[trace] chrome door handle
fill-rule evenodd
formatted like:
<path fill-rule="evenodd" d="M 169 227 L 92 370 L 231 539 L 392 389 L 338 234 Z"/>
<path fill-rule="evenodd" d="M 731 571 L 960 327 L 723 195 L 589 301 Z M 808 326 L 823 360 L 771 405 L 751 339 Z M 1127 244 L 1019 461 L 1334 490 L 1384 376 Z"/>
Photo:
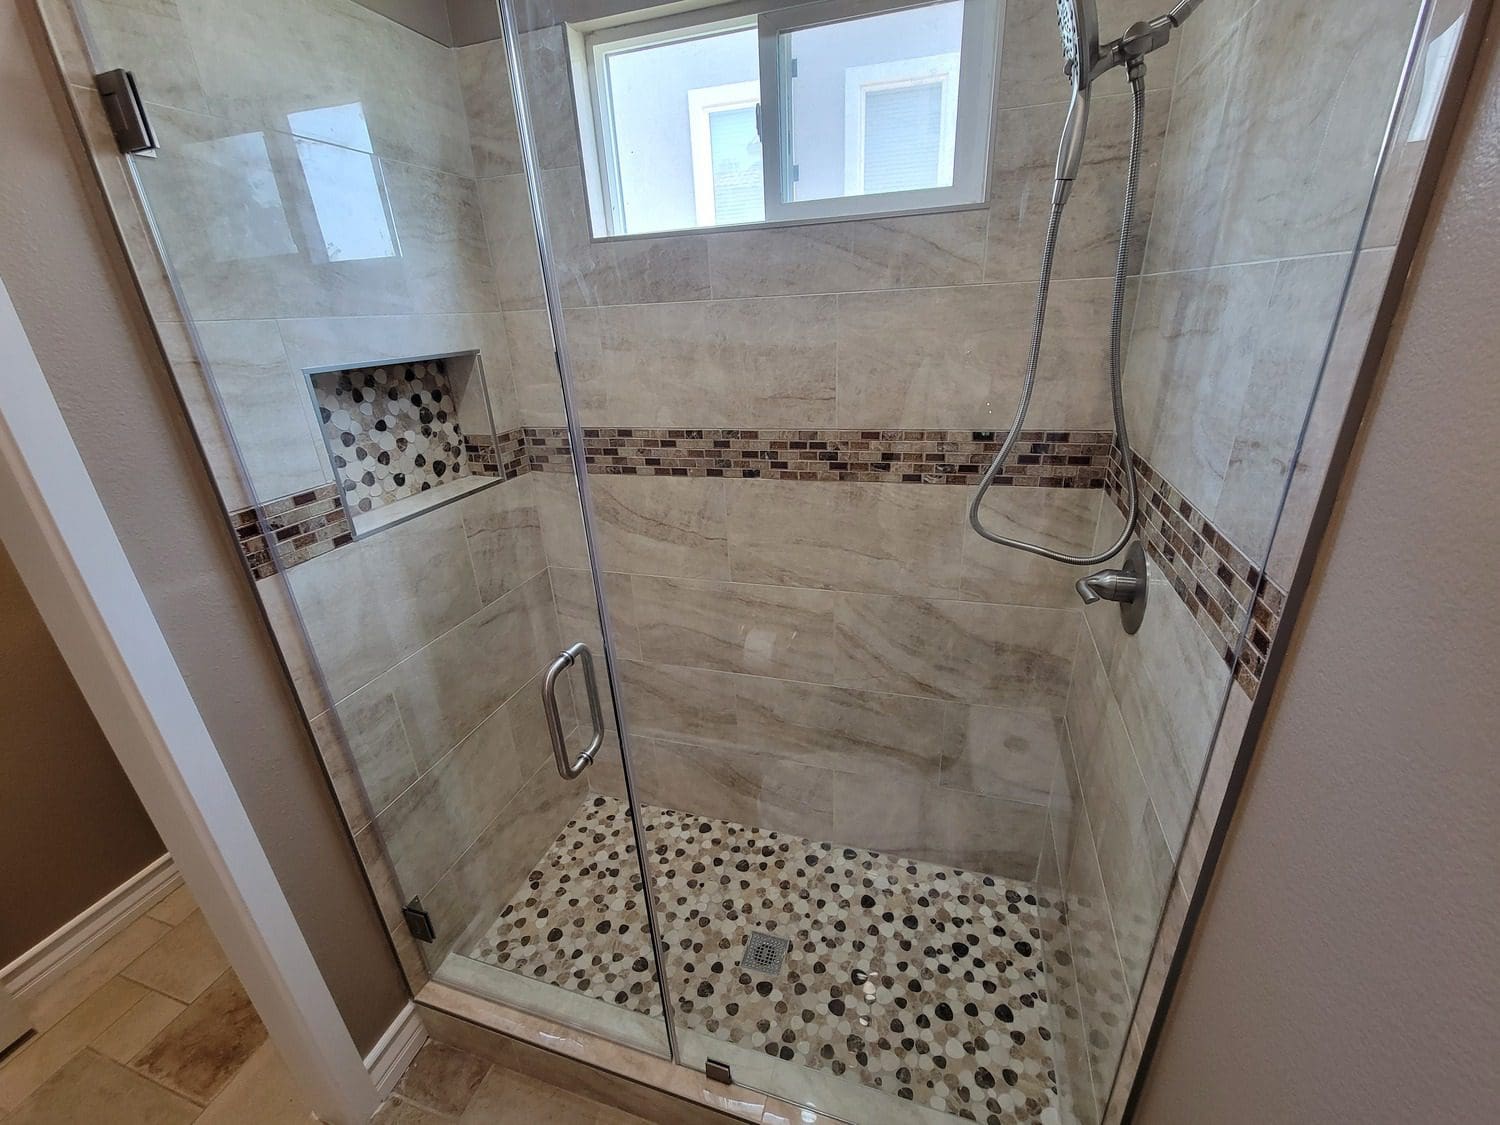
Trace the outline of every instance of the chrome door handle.
<path fill-rule="evenodd" d="M 564 779 L 575 779 L 592 763 L 604 740 L 604 725 L 592 655 L 586 644 L 579 642 L 564 650 L 547 669 L 542 684 L 543 709 L 558 771 Z M 570 763 L 556 696 L 556 683 L 561 674 L 575 663 L 581 663 L 590 713 L 592 736 L 589 746 Z"/>

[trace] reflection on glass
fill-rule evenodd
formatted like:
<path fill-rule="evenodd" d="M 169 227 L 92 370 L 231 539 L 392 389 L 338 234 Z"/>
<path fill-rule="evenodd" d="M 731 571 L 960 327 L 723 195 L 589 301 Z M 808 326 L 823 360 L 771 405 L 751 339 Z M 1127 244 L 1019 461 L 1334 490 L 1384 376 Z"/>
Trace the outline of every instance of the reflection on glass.
<path fill-rule="evenodd" d="M 342 105 L 296 112 L 288 115 L 302 172 L 313 205 L 323 249 L 328 261 L 348 261 L 392 257 L 400 253 L 389 205 L 361 102 Z"/>
<path fill-rule="evenodd" d="M 788 88 L 789 121 L 785 125 L 789 198 L 795 201 L 951 186 L 953 182 L 964 3 L 959 0 L 919 8 L 898 10 L 792 30 L 779 35 L 779 53 L 793 79 Z"/>
<path fill-rule="evenodd" d="M 181 175 L 189 187 L 189 198 L 213 202 L 202 209 L 205 228 L 201 244 L 216 261 L 233 261 L 297 253 L 297 247 L 291 232 L 263 132 L 250 132 L 183 145 Z"/>

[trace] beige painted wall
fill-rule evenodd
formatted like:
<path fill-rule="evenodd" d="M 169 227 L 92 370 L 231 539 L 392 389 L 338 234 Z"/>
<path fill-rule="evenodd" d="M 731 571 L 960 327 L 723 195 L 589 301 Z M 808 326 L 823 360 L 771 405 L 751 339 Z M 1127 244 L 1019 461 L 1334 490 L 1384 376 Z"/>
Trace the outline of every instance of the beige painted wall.
<path fill-rule="evenodd" d="M 1492 314 L 1500 287 L 1500 238 L 1493 204 L 1500 192 L 1500 28 L 1494 20 L 1408 290 L 1287 669 L 1136 1118 L 1145 1125 L 1311 1122 L 1466 1122 L 1492 1119 L 1500 1094 L 1492 1052 L 1500 1036 L 1500 990 L 1493 956 L 1500 943 L 1495 876 L 1500 779 L 1495 750 L 1500 720 L 1497 587 L 1491 562 L 1500 552 L 1494 485 L 1500 478 L 1500 449 L 1492 435 L 1500 414 L 1500 325 Z"/>
<path fill-rule="evenodd" d="M 405 988 L 261 618 L 141 309 L 81 151 L 31 3 L 9 0 L 0 5 L 0 144 L 7 156 L 0 182 L 0 269 L 48 380 L 132 563 L 356 1041 L 369 1048 L 405 1002 Z"/>
<path fill-rule="evenodd" d="M 6 718 L 0 750 L 0 898 L 0 964 L 8 963 L 161 856 L 165 850 L 89 709 L 4 548 L 0 546 L 0 711 Z"/>

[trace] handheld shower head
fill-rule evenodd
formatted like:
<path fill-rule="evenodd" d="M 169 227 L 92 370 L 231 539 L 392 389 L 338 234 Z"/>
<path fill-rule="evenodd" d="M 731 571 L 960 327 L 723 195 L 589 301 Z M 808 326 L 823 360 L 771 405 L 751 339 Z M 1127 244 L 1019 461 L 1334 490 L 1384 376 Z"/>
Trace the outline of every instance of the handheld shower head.
<path fill-rule="evenodd" d="M 1075 87 L 1087 87 L 1092 79 L 1092 73 L 1099 56 L 1097 9 L 1094 0 L 1057 0 L 1058 23 L 1064 59 L 1064 71 L 1073 79 Z"/>
<path fill-rule="evenodd" d="M 1053 199 L 1054 206 L 1061 206 L 1067 199 L 1082 162 L 1090 98 L 1090 87 L 1100 56 L 1097 15 L 1094 0 L 1058 0 L 1057 7 L 1059 30 L 1064 58 L 1064 70 L 1072 80 L 1073 94 L 1059 149 Z"/>

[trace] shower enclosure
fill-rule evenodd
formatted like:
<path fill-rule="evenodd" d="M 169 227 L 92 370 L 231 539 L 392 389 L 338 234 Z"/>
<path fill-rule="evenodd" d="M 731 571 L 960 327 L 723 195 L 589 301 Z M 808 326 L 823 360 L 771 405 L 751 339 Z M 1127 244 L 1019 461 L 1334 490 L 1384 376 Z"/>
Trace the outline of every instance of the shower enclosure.
<path fill-rule="evenodd" d="M 1285 589 L 1267 555 L 1333 333 L 1367 329 L 1356 263 L 1388 264 L 1401 209 L 1369 210 L 1377 173 L 1424 139 L 1422 67 L 1442 81 L 1441 35 L 1465 10 L 1411 0 L 1210 0 L 1144 65 L 1139 179 L 1121 319 L 1123 410 L 1132 435 L 1150 596 L 1138 632 L 1122 631 L 1118 606 L 1079 602 L 1080 568 L 988 543 L 969 529 L 967 507 L 1017 408 L 1071 82 L 1062 72 L 1055 5 L 1038 0 L 756 0 L 647 6 L 631 0 L 519 0 L 406 5 L 410 28 L 355 0 L 77 0 L 71 6 L 88 38 L 91 71 L 130 69 L 154 135 L 115 218 L 149 232 L 171 284 L 145 294 L 413 990 L 434 980 L 850 1121 L 1098 1122 L 1106 1114 L 1159 925 L 1192 890 L 1193 806 L 1221 717 L 1248 708 Z M 1111 281 L 1130 150 L 1132 93 L 1123 67 L 1092 82 L 1089 130 L 1054 256 L 1047 324 L 1027 424 L 977 512 L 991 531 L 1088 557 L 1121 535 L 1128 475 L 1113 439 L 1110 382 Z M 1166 12 L 1167 0 L 1100 0 L 1100 39 Z"/>

